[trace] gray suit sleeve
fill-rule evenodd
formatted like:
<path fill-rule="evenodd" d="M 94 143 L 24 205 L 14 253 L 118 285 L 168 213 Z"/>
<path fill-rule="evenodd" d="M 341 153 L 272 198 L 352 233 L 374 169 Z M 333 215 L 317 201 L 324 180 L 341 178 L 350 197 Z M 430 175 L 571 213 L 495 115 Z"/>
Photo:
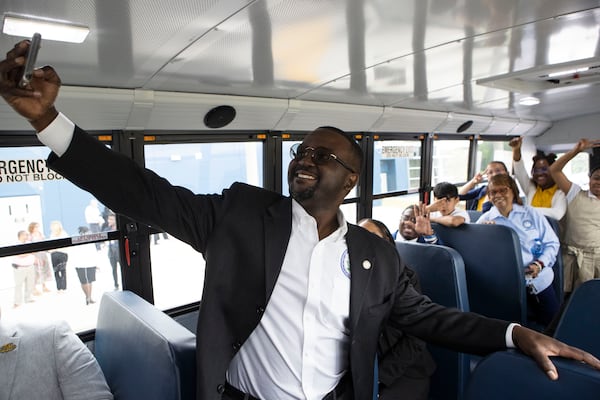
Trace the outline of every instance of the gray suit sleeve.
<path fill-rule="evenodd" d="M 55 360 L 60 389 L 65 400 L 112 400 L 113 396 L 107 384 L 103 374 L 97 362 L 92 354 L 88 349 L 74 333 L 70 329 L 64 322 L 55 324 L 54 335 Z"/>

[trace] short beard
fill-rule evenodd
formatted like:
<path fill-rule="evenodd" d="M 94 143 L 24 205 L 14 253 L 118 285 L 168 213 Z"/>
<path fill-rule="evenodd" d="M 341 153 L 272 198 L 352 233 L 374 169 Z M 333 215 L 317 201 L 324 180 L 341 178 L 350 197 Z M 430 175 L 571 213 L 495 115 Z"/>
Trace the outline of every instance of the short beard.
<path fill-rule="evenodd" d="M 297 201 L 297 202 L 302 203 L 303 201 L 311 199 L 314 195 L 315 189 L 316 188 L 312 187 L 299 192 L 294 192 L 290 187 L 290 193 L 291 197 Z"/>

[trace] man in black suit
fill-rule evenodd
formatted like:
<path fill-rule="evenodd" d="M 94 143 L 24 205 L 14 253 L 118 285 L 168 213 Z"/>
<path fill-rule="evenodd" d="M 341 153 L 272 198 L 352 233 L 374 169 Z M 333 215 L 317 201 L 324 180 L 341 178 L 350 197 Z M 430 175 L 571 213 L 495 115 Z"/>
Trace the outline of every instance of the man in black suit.
<path fill-rule="evenodd" d="M 140 168 L 131 160 L 108 149 L 79 128 L 53 107 L 61 82 L 52 67 L 36 71 L 30 89 L 19 89 L 16 80 L 28 46 L 27 41 L 17 44 L 0 64 L 0 93 L 15 110 L 29 120 L 41 141 L 54 150 L 48 160 L 51 167 L 94 196 L 111 209 L 147 224 L 158 227 L 202 252 L 206 259 L 206 276 L 197 332 L 197 399 L 366 399 L 372 397 L 374 360 L 381 328 L 384 323 L 427 341 L 465 352 L 484 354 L 515 345 L 533 357 L 552 380 L 557 378 L 557 371 L 548 356 L 557 355 L 582 360 L 600 369 L 600 361 L 587 353 L 520 326 L 442 307 L 432 303 L 413 289 L 402 272 L 404 267 L 393 247 L 359 227 L 346 223 L 339 207 L 346 195 L 357 183 L 362 160 L 361 150 L 352 139 L 336 128 L 320 127 L 305 137 L 289 166 L 288 175 L 291 197 L 239 183 L 234 184 L 219 195 L 196 195 L 184 188 L 174 186 L 151 171 Z"/>

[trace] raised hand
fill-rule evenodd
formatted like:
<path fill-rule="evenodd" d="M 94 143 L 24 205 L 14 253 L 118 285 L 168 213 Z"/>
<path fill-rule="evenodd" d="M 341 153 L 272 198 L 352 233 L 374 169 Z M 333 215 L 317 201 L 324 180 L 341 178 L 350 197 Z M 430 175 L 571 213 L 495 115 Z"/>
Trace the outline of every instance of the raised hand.
<path fill-rule="evenodd" d="M 419 235 L 423 235 L 428 236 L 433 234 L 434 232 L 431 226 L 430 218 L 429 217 L 429 213 L 427 209 L 427 205 L 422 203 L 418 203 L 420 204 L 414 206 L 415 222 L 415 230 Z"/>
<path fill-rule="evenodd" d="M 585 139 L 580 139 L 576 145 L 575 148 L 576 151 L 579 152 L 583 151 L 587 149 L 596 147 L 600 147 L 600 139 L 593 140 Z"/>
<path fill-rule="evenodd" d="M 521 137 L 514 137 L 516 138 L 512 138 L 509 142 L 509 146 L 513 148 L 521 148 L 523 138 Z"/>
<path fill-rule="evenodd" d="M 26 57 L 30 42 L 26 40 L 18 43 L 7 53 L 6 58 L 0 62 L 0 94 L 9 105 L 18 113 L 28 120 L 38 132 L 44 128 L 58 115 L 54 105 L 61 83 L 60 79 L 52 67 L 47 66 L 35 70 L 30 85 L 26 88 L 20 88 L 18 83 L 26 61 Z"/>

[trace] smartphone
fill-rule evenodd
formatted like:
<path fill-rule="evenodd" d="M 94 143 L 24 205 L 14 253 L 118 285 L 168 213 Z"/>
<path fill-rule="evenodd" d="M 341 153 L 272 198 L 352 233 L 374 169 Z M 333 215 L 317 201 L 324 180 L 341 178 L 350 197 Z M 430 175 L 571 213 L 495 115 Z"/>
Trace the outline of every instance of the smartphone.
<path fill-rule="evenodd" d="M 36 62 L 38 53 L 41 43 L 41 35 L 38 33 L 34 33 L 31 40 L 22 77 L 21 78 L 19 83 L 19 87 L 26 88 L 29 84 L 32 77 Z"/>

